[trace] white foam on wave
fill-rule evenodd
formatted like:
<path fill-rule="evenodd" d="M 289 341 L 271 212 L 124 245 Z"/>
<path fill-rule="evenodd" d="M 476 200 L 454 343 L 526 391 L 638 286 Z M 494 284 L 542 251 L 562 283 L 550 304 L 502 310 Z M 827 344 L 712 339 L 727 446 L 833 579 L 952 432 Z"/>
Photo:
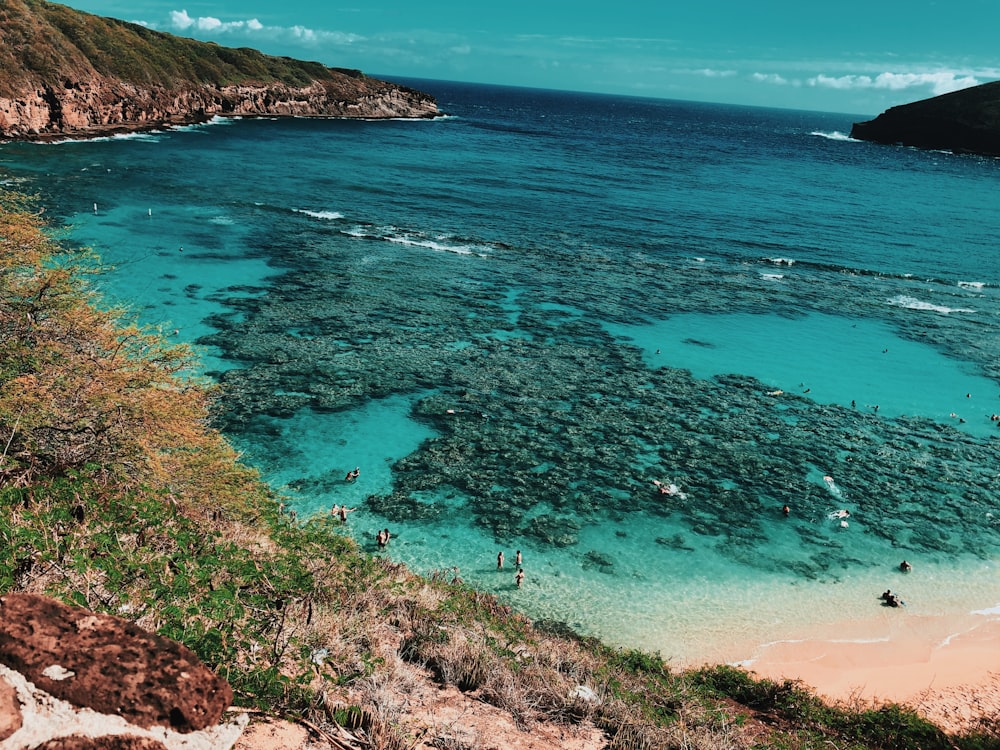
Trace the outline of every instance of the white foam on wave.
<path fill-rule="evenodd" d="M 983 289 L 987 285 L 983 282 L 978 282 L 958 281 L 957 286 L 964 289 L 979 290 Z"/>
<path fill-rule="evenodd" d="M 765 258 L 765 260 L 776 265 L 783 266 L 790 266 L 794 265 L 796 261 L 792 259 L 778 257 L 776 258 Z"/>
<path fill-rule="evenodd" d="M 416 238 L 406 235 L 390 235 L 383 238 L 390 242 L 400 244 L 407 246 L 424 248 L 442 252 L 449 252 L 462 255 L 479 255 L 472 246 L 468 245 L 449 244 L 440 240 L 445 238 L 430 239 Z"/>
<path fill-rule="evenodd" d="M 828 132 L 820 131 L 812 131 L 809 135 L 825 138 L 831 140 L 837 141 L 858 142 L 858 139 L 854 139 L 850 135 L 837 131 Z"/>
<path fill-rule="evenodd" d="M 489 246 L 459 242 L 445 235 L 439 235 L 432 238 L 419 233 L 408 232 L 392 226 L 378 228 L 362 226 L 356 226 L 343 231 L 346 235 L 361 239 L 379 240 L 411 247 L 422 248 L 440 252 L 446 252 L 461 255 L 488 257 Z"/>
<path fill-rule="evenodd" d="M 194 123 L 183 125 L 171 126 L 171 129 L 179 132 L 199 132 L 210 126 L 225 125 L 229 125 L 234 123 L 241 118 L 236 116 L 226 117 L 218 115 L 214 115 L 205 122 Z"/>
<path fill-rule="evenodd" d="M 315 211 L 304 209 L 293 209 L 294 212 L 300 213 L 317 219 L 326 220 L 336 220 L 345 217 L 342 213 L 334 211 Z"/>
<path fill-rule="evenodd" d="M 959 312 L 973 313 L 976 310 L 965 308 L 952 308 L 923 301 L 907 295 L 899 295 L 888 300 L 888 304 L 908 309 L 937 312 L 944 314 Z"/>
<path fill-rule="evenodd" d="M 40 145 L 62 145 L 74 143 L 91 143 L 125 141 L 132 141 L 155 142 L 159 141 L 163 131 L 159 130 L 151 130 L 149 131 L 142 131 L 126 132 L 86 138 L 69 138 L 47 141 L 40 141 Z"/>
<path fill-rule="evenodd" d="M 761 273 L 760 275 L 762 279 L 774 281 L 779 281 L 785 278 L 785 274 L 769 273 Z"/>

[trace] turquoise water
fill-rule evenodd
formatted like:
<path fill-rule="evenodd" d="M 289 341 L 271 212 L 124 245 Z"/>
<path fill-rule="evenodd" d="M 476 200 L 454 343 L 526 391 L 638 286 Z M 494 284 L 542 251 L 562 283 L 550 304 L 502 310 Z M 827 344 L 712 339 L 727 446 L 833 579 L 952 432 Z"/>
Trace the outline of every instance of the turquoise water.
<path fill-rule="evenodd" d="M 1000 390 L 996 383 L 963 363 L 948 358 L 932 345 L 904 338 L 884 323 L 818 313 L 794 319 L 767 314 L 739 313 L 708 316 L 695 314 L 678 315 L 646 326 L 609 326 L 609 331 L 640 346 L 648 366 L 687 367 L 696 377 L 706 379 L 733 372 L 733 362 L 741 362 L 740 371 L 770 386 L 826 404 L 848 405 L 885 416 L 930 417 L 976 435 L 987 436 L 997 431 L 996 423 L 988 419 L 997 407 Z"/>
<path fill-rule="evenodd" d="M 900 590 L 915 615 L 997 610 L 1000 594 L 997 569 L 1000 406 L 999 162 L 852 142 L 849 115 L 777 111 L 419 81 L 451 115 L 432 122 L 372 122 L 225 120 L 197 128 L 82 143 L 0 145 L 0 168 L 10 181 L 40 193 L 50 215 L 67 224 L 70 243 L 96 247 L 110 268 L 99 283 L 109 300 L 201 352 L 204 370 L 225 388 L 218 425 L 305 519 L 342 503 L 354 508 L 346 528 L 374 553 L 374 530 L 392 529 L 389 554 L 423 572 L 443 571 L 502 597 L 535 618 L 559 621 L 612 642 L 657 650 L 678 662 L 749 659 L 763 643 L 798 636 L 817 624 L 887 616 L 876 598 L 887 586 Z M 524 553 L 525 585 L 516 590 L 511 567 L 516 549 Z M 904 579 L 896 568 L 903 557 L 915 565 Z M 495 570 L 501 548 L 509 565 Z"/>

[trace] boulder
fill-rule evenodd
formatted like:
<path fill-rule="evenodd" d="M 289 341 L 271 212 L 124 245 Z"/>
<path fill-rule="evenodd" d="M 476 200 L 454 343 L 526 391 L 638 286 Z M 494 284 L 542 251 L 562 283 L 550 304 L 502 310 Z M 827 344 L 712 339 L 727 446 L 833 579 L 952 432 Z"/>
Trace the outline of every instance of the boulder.
<path fill-rule="evenodd" d="M 219 724 L 233 697 L 229 685 L 199 661 L 187 647 L 149 632 L 124 619 L 66 605 L 49 598 L 31 594 L 11 594 L 0 598 L 0 750 L 43 748 L 63 750 L 74 748 L 120 748 L 124 750 L 170 750 L 175 747 L 221 750 L 231 747 L 246 724 L 245 715 L 233 723 Z"/>

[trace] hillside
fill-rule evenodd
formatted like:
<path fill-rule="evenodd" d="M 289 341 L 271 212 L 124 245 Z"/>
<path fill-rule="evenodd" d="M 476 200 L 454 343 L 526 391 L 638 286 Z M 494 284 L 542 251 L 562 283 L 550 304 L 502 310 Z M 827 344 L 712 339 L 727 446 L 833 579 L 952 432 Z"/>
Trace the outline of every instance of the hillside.
<path fill-rule="evenodd" d="M 898 144 L 926 149 L 933 149 L 1000 157 L 1000 80 L 891 108 L 872 120 L 854 124 L 851 133 L 852 138 L 886 144 Z"/>
<path fill-rule="evenodd" d="M 204 121 L 214 115 L 280 115 L 377 118 L 398 117 L 431 117 L 439 114 L 433 98 L 413 89 L 370 78 L 355 70 L 331 69 L 319 63 L 269 56 L 248 48 L 233 49 L 154 31 L 139 25 L 89 14 L 42 0 L 5 0 L 0 6 L 0 138 L 27 138 L 87 136 L 116 131 Z"/>

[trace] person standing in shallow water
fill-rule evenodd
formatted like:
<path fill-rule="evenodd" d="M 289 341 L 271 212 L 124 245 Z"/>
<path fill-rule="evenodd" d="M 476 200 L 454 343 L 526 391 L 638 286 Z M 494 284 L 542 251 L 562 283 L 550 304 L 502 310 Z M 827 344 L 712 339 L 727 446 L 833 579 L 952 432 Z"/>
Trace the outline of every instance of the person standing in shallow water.
<path fill-rule="evenodd" d="M 517 588 L 521 588 L 523 580 L 525 576 L 523 568 L 519 569 L 515 577 L 515 581 Z"/>
<path fill-rule="evenodd" d="M 504 563 L 504 555 L 503 551 L 499 551 L 497 558 L 497 570 L 502 570 Z"/>
<path fill-rule="evenodd" d="M 515 566 L 520 568 L 522 564 L 522 554 L 520 550 L 516 550 Z"/>

